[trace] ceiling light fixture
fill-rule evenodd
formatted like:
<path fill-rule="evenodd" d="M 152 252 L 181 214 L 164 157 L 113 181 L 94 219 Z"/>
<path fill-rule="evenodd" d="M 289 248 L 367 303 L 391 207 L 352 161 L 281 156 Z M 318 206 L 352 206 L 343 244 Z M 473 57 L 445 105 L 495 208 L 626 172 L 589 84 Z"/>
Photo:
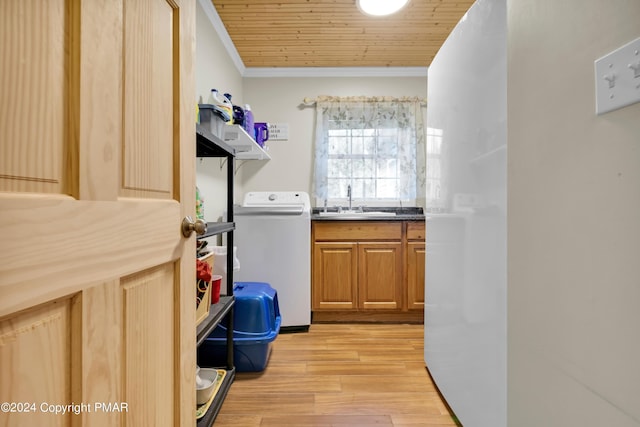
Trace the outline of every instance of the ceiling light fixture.
<path fill-rule="evenodd" d="M 395 13 L 404 7 L 410 0 L 357 0 L 356 2 L 359 9 L 365 14 L 373 16 L 386 16 Z"/>

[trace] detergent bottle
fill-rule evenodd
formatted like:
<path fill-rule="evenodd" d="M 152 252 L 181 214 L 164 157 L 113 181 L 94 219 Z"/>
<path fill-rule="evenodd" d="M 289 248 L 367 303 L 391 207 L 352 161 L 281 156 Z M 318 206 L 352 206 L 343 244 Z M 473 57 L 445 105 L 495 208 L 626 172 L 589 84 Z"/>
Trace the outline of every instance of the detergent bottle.
<path fill-rule="evenodd" d="M 269 123 L 262 122 L 258 123 L 255 123 L 254 127 L 255 131 L 255 140 L 259 146 L 264 147 L 266 142 L 269 138 Z"/>
<path fill-rule="evenodd" d="M 255 140 L 254 118 L 249 104 L 245 104 L 244 113 L 243 129 Z"/>
<path fill-rule="evenodd" d="M 211 89 L 210 95 L 208 99 L 208 103 L 217 107 L 223 110 L 227 113 L 230 118 L 233 118 L 233 107 L 230 101 L 226 97 L 222 95 L 215 89 Z M 231 124 L 231 122 L 228 123 Z"/>
<path fill-rule="evenodd" d="M 243 126 L 244 120 L 244 111 L 241 107 L 234 104 L 233 105 L 232 99 L 232 95 L 225 92 L 224 96 L 232 103 L 233 115 L 233 124 L 240 125 L 238 126 Z"/>

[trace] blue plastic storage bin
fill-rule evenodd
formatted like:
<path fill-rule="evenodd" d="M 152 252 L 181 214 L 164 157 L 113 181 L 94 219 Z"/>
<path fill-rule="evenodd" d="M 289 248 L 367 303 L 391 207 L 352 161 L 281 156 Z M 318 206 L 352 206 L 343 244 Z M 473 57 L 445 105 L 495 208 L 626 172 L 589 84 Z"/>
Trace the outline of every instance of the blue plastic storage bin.
<path fill-rule="evenodd" d="M 276 291 L 268 283 L 260 282 L 237 282 L 234 286 L 234 295 L 236 299 L 234 310 L 234 364 L 238 372 L 258 372 L 264 370 L 267 365 L 272 342 L 276 339 L 280 329 L 281 319 Z M 203 366 L 226 366 L 226 344 L 227 322 L 221 322 L 198 349 L 198 365 Z"/>

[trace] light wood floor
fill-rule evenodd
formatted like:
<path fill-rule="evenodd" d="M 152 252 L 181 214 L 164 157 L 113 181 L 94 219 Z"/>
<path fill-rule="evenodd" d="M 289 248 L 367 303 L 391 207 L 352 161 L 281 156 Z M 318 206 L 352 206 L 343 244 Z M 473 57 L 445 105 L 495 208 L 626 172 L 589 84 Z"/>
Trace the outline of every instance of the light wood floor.
<path fill-rule="evenodd" d="M 308 333 L 279 334 L 272 346 L 272 351 L 267 368 L 261 373 L 238 373 L 215 423 L 216 427 L 230 426 L 341 427 L 373 426 L 380 427 L 432 427 L 456 425 L 430 379 L 423 362 L 423 325 L 312 324 Z"/>

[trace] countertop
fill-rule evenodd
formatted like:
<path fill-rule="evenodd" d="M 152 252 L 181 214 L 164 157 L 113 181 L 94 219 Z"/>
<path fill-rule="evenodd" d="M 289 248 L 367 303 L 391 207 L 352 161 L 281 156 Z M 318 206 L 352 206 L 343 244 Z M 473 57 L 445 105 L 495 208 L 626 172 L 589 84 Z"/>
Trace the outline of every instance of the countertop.
<path fill-rule="evenodd" d="M 397 214 L 393 216 L 379 215 L 381 216 L 369 215 L 358 216 L 356 215 L 347 215 L 343 216 L 339 215 L 331 216 L 326 216 L 320 215 L 320 212 L 324 212 L 324 208 L 312 208 L 311 221 L 425 221 L 425 216 L 422 207 L 405 207 L 401 208 L 395 207 L 364 207 L 363 212 L 394 212 Z M 328 208 L 327 212 L 336 212 L 338 208 Z"/>

